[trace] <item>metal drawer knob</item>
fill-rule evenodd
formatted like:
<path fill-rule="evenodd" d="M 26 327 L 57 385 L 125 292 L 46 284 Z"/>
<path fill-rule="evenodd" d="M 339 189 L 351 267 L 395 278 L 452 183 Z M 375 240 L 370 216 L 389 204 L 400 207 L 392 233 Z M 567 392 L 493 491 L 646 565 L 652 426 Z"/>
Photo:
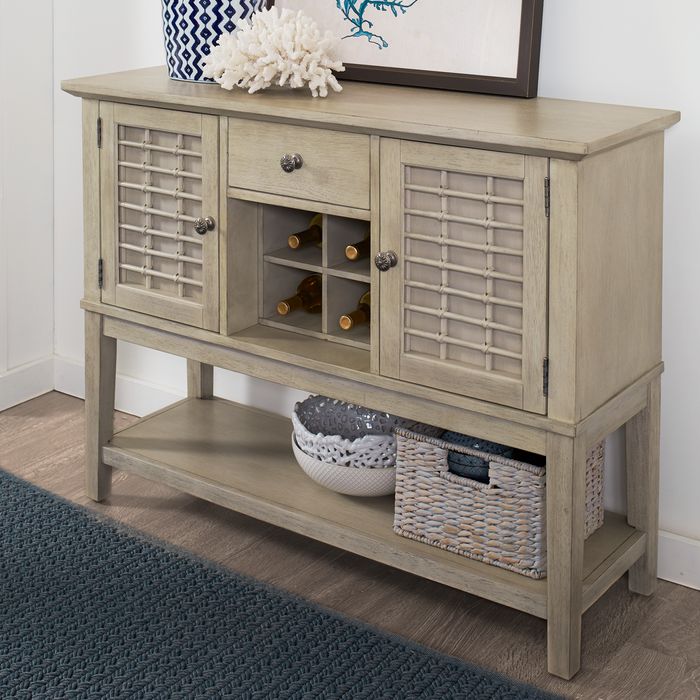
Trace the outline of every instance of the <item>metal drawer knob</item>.
<path fill-rule="evenodd" d="M 204 235 L 208 232 L 214 230 L 216 224 L 214 219 L 211 217 L 207 217 L 205 218 L 201 217 L 196 219 L 193 225 L 196 233 L 200 235 Z"/>
<path fill-rule="evenodd" d="M 380 272 L 385 272 L 396 266 L 398 263 L 398 255 L 393 251 L 388 251 L 384 252 L 379 252 L 375 258 L 375 265 Z"/>
<path fill-rule="evenodd" d="M 293 173 L 294 171 L 302 168 L 304 162 L 302 156 L 297 153 L 293 154 L 285 154 L 281 159 L 280 163 L 282 168 L 284 172 L 289 173 Z"/>

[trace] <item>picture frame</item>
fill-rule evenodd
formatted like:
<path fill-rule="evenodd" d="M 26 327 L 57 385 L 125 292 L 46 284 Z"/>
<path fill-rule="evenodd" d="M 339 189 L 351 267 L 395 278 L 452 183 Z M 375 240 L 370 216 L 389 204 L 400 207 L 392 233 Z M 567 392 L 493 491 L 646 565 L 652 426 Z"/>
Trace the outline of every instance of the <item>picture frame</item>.
<path fill-rule="evenodd" d="M 537 96 L 544 0 L 383 0 L 270 0 L 269 4 L 284 8 L 302 10 L 316 19 L 322 29 L 329 29 L 338 35 L 341 57 L 347 69 L 340 77 L 345 80 L 381 83 L 530 98 Z"/>

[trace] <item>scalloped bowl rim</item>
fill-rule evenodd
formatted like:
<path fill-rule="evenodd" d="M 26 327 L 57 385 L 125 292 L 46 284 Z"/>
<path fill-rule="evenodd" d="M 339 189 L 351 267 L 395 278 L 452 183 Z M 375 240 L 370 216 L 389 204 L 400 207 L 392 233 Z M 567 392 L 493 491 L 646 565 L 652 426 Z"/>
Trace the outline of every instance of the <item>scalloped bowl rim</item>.
<path fill-rule="evenodd" d="M 292 446 L 295 458 L 301 469 L 316 483 L 326 488 L 345 495 L 365 497 L 377 497 L 391 495 L 395 492 L 396 467 L 373 468 L 344 466 L 319 460 L 305 453 L 297 444 L 295 435 L 292 431 L 291 438 Z M 355 474 L 362 480 L 357 487 L 340 489 L 333 486 L 334 478 L 340 479 L 347 476 L 349 471 Z M 311 472 L 304 464 L 315 466 L 319 473 L 325 474 L 328 478 L 320 480 L 318 474 Z"/>

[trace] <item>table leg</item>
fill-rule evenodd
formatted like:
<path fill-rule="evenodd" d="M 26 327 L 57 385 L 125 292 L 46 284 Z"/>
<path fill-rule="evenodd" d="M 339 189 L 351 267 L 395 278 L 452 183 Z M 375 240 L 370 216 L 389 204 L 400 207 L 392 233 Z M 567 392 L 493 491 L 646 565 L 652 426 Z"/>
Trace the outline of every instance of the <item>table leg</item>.
<path fill-rule="evenodd" d="M 86 443 L 86 492 L 89 498 L 96 501 L 102 501 L 109 495 L 111 484 L 111 468 L 102 462 L 101 448 L 113 437 L 116 364 L 116 339 L 103 335 L 103 315 L 86 311 L 85 318 L 85 346 L 86 350 L 85 377 Z"/>
<path fill-rule="evenodd" d="M 660 376 L 649 384 L 647 405 L 645 409 L 634 417 L 626 426 L 626 455 L 627 477 L 628 523 L 647 534 L 645 554 L 633 566 L 629 572 L 629 590 L 644 595 L 650 595 L 655 592 L 657 584 L 657 569 L 659 517 L 658 512 L 660 420 Z"/>
<path fill-rule="evenodd" d="M 210 399 L 214 397 L 213 384 L 213 367 L 214 366 L 187 359 L 187 377 L 188 397 L 204 399 Z"/>
<path fill-rule="evenodd" d="M 586 462 L 585 447 L 581 438 L 572 438 L 551 434 L 547 438 L 547 506 L 548 610 L 548 669 L 550 673 L 568 680 L 574 676 L 580 668 L 584 531 L 585 485 Z"/>

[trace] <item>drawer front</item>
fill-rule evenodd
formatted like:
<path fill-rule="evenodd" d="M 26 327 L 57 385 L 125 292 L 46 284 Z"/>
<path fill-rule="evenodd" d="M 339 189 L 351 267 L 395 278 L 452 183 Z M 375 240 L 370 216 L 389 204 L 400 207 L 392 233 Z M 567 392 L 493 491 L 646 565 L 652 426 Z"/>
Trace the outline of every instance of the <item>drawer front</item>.
<path fill-rule="evenodd" d="M 231 118 L 229 122 L 229 186 L 363 209 L 370 209 L 370 136 L 319 129 Z M 290 173 L 284 171 L 280 162 L 284 154 L 301 154 L 303 161 L 302 167 Z"/>

